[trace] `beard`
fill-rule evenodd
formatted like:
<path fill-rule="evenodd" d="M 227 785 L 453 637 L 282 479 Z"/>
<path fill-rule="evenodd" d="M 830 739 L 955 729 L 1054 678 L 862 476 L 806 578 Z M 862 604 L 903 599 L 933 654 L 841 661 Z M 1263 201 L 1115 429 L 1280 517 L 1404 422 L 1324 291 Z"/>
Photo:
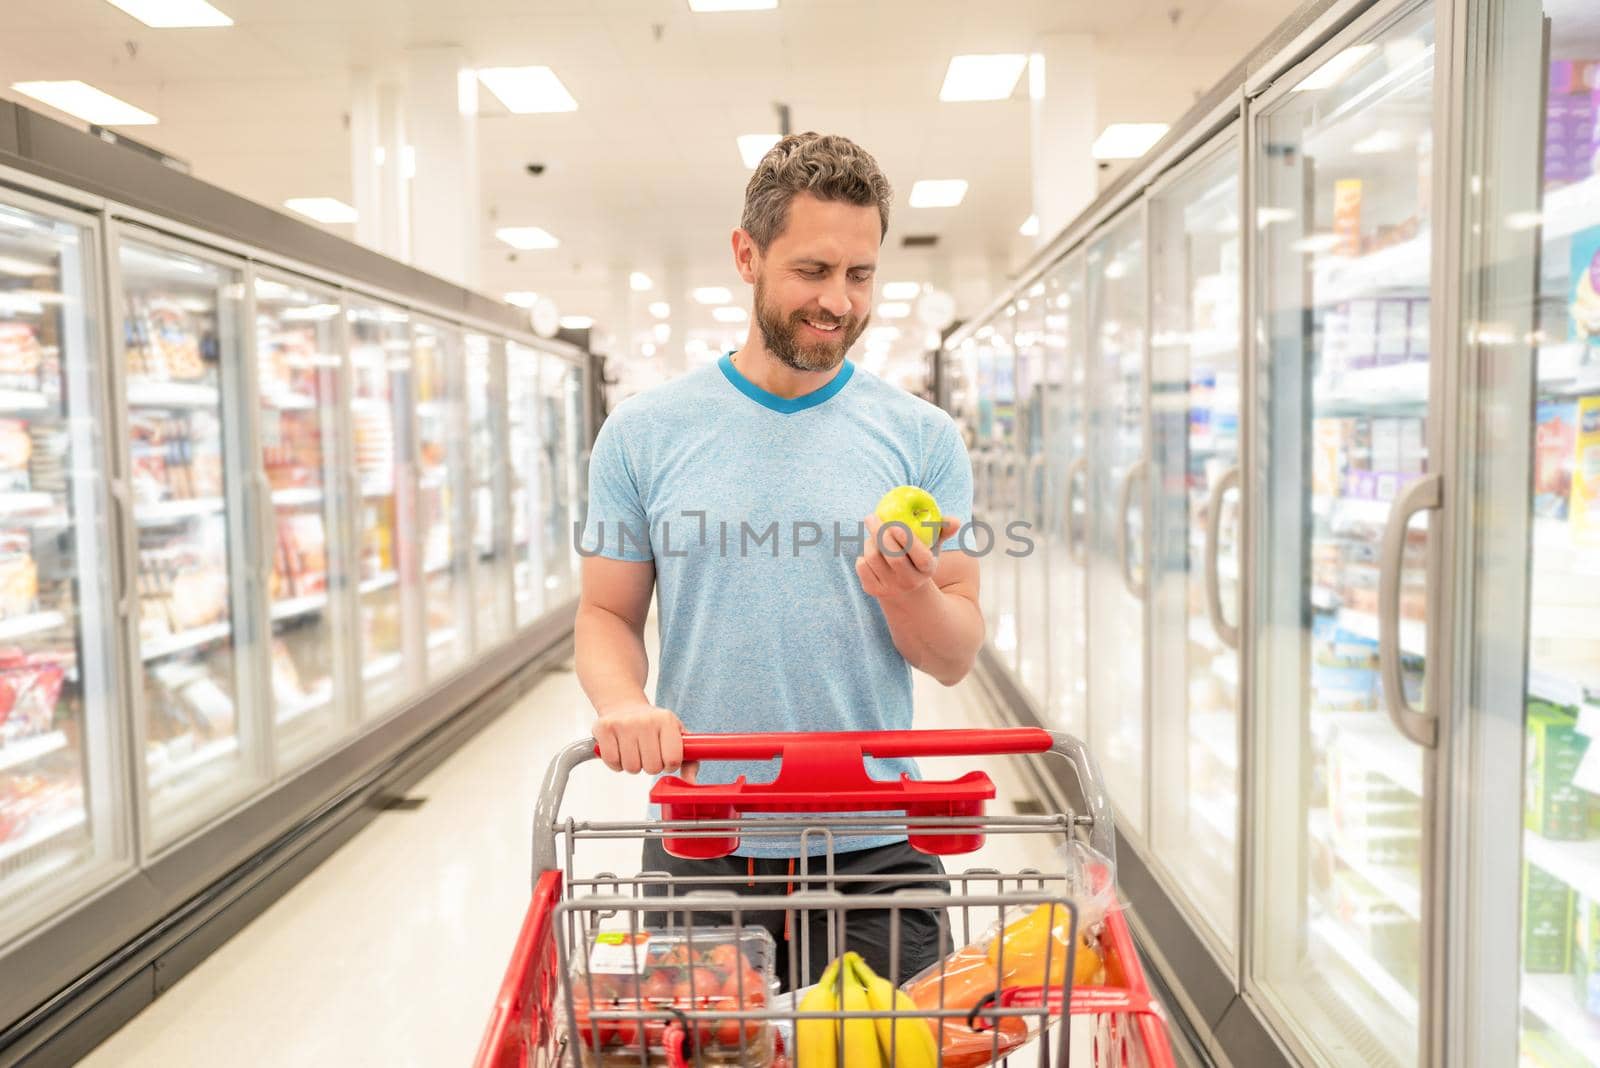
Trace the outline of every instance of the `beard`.
<path fill-rule="evenodd" d="M 820 310 L 814 313 L 798 312 L 785 317 L 779 309 L 768 304 L 763 281 L 759 276 L 754 287 L 756 321 L 767 349 L 784 365 L 796 371 L 823 372 L 836 368 L 866 328 L 868 320 L 834 316 Z M 825 340 L 801 340 L 807 318 L 823 325 L 838 323 L 837 337 Z"/>

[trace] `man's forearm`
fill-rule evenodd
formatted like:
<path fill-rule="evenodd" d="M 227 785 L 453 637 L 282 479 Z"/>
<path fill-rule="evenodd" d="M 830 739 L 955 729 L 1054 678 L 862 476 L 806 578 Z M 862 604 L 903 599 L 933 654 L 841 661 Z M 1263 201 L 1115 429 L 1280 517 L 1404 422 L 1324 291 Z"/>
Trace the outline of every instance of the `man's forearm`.
<path fill-rule="evenodd" d="M 948 686 L 960 681 L 971 669 L 983 640 L 983 623 L 980 611 L 968 597 L 945 591 L 930 583 L 901 597 L 880 600 L 896 647 L 910 664 Z"/>
<path fill-rule="evenodd" d="M 648 657 L 642 635 L 624 618 L 598 606 L 588 605 L 579 607 L 575 624 L 575 665 L 580 684 L 597 712 L 618 704 L 645 701 L 644 686 L 648 676 Z"/>

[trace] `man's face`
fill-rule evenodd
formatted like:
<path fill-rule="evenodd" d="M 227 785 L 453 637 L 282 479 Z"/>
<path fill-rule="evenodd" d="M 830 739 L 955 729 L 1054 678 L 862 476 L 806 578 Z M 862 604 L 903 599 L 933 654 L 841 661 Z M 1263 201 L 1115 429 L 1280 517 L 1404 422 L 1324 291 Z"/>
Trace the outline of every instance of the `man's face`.
<path fill-rule="evenodd" d="M 828 371 L 838 366 L 869 323 L 881 229 L 878 208 L 824 200 L 803 193 L 791 200 L 786 228 L 755 261 L 755 316 L 766 346 L 783 364 L 800 371 Z"/>

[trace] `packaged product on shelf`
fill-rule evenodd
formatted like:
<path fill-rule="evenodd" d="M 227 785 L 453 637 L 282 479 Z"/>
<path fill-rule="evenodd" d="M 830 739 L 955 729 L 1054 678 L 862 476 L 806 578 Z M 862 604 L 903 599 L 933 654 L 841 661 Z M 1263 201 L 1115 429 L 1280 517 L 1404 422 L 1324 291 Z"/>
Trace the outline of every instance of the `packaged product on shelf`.
<path fill-rule="evenodd" d="M 38 569 L 31 552 L 32 541 L 25 531 L 0 531 L 0 620 L 20 617 L 36 612 L 39 589 Z"/>
<path fill-rule="evenodd" d="M 1348 302 L 1340 302 L 1327 309 L 1322 318 L 1322 343 L 1319 350 L 1319 372 L 1333 381 L 1351 366 L 1352 346 L 1350 309 Z"/>
<path fill-rule="evenodd" d="M 1562 973 L 1569 971 L 1574 902 L 1574 893 L 1566 883 L 1533 864 L 1525 862 L 1523 885 L 1523 971 L 1530 973 Z"/>
<path fill-rule="evenodd" d="M 1571 957 L 1575 1001 L 1590 1015 L 1600 1019 L 1600 895 L 1600 887 L 1594 887 L 1585 894 L 1576 894 L 1573 919 Z"/>
<path fill-rule="evenodd" d="M 1529 829 L 1551 840 L 1580 840 L 1589 837 L 1589 793 L 1574 785 L 1572 779 L 1591 741 L 1576 729 L 1576 714 L 1571 710 L 1534 699 L 1528 702 L 1527 718 L 1525 823 Z"/>
<path fill-rule="evenodd" d="M 1349 367 L 1356 369 L 1370 368 L 1376 364 L 1379 340 L 1379 302 L 1371 299 L 1357 299 L 1349 302 Z"/>
<path fill-rule="evenodd" d="M 1334 910 L 1340 921 L 1341 933 L 1359 942 L 1378 967 L 1401 984 L 1412 987 L 1417 983 L 1420 959 L 1417 926 L 1399 905 L 1353 870 L 1341 869 L 1334 875 Z"/>
<path fill-rule="evenodd" d="M 1426 472 L 1427 455 L 1425 420 L 1412 417 L 1400 420 L 1399 472 L 1403 475 L 1420 475 Z"/>
<path fill-rule="evenodd" d="M 1573 484 L 1573 467 L 1576 456 L 1577 426 L 1577 404 L 1569 400 L 1547 400 L 1538 402 L 1536 413 L 1534 471 L 1533 480 L 1533 509 L 1535 515 L 1564 521 L 1568 516 Z"/>
<path fill-rule="evenodd" d="M 1546 120 L 1544 174 L 1547 185 L 1582 181 L 1594 175 L 1595 156 L 1600 149 L 1600 130 L 1597 126 L 1597 117 L 1600 113 L 1600 95 L 1587 81 L 1593 61 L 1556 60 L 1550 63 L 1550 80 L 1546 103 Z"/>
<path fill-rule="evenodd" d="M 175 303 L 164 299 L 153 299 L 146 304 L 145 311 L 148 324 L 147 345 L 153 377 L 184 381 L 191 381 L 203 378 L 207 370 L 202 357 L 202 340 L 198 326 L 189 313 Z"/>
<path fill-rule="evenodd" d="M 25 493 L 31 491 L 30 464 L 32 453 L 32 438 L 27 424 L 21 420 L 0 419 L 0 493 Z"/>
<path fill-rule="evenodd" d="M 59 660 L 47 654 L 30 654 L 17 649 L 0 650 L 0 727 L 4 727 L 4 737 L 14 739 L 35 735 L 52 729 L 65 682 L 65 668 Z"/>
<path fill-rule="evenodd" d="M 1570 508 L 1570 524 L 1574 543 L 1581 546 L 1600 547 L 1600 395 L 1581 397 L 1576 406 L 1576 435 Z"/>
<path fill-rule="evenodd" d="M 1333 232 L 1339 240 L 1334 249 L 1334 254 L 1345 257 L 1355 257 L 1361 254 L 1361 210 L 1363 183 L 1361 179 L 1340 179 L 1334 183 L 1333 214 Z"/>
<path fill-rule="evenodd" d="M 1380 365 L 1401 364 L 1407 360 L 1409 352 L 1411 301 L 1407 299 L 1388 299 L 1379 302 L 1378 313 L 1376 362 Z"/>
<path fill-rule="evenodd" d="M 0 388 L 27 392 L 40 389 L 39 370 L 43 354 L 38 336 L 30 324 L 16 321 L 0 321 Z"/>
<path fill-rule="evenodd" d="M 307 696 L 302 678 L 286 643 L 281 639 L 274 638 L 271 647 L 271 683 L 275 698 L 279 704 L 292 705 L 305 700 Z"/>
<path fill-rule="evenodd" d="M 1339 495 L 1341 457 L 1349 421 L 1341 419 L 1319 418 L 1313 423 L 1312 489 L 1315 496 L 1331 499 Z"/>
<path fill-rule="evenodd" d="M 1409 303 L 1409 323 L 1407 353 L 1407 360 L 1413 362 L 1426 362 L 1430 357 L 1431 307 L 1428 298 L 1413 298 Z"/>
<path fill-rule="evenodd" d="M 1600 345 L 1600 227 L 1593 227 L 1579 231 L 1572 237 L 1569 262 L 1569 275 L 1571 282 L 1570 301 L 1568 311 L 1570 319 L 1570 339 L 1592 345 Z"/>
<path fill-rule="evenodd" d="M 67 472 L 71 445 L 69 437 L 65 432 L 42 423 L 35 423 L 28 428 L 31 440 L 29 471 L 29 479 L 34 492 L 56 495 L 64 494 L 68 488 Z"/>

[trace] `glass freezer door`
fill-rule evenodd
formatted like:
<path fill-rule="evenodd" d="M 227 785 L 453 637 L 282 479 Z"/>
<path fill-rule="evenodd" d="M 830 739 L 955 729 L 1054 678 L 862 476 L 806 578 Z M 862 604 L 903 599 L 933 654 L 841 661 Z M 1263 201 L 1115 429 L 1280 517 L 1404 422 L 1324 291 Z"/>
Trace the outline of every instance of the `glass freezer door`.
<path fill-rule="evenodd" d="M 109 384 L 103 369 L 95 229 L 12 195 L 0 207 L 0 540 L 0 824 L 0 944 L 77 901 L 105 872 L 128 863 L 127 813 L 117 803 L 126 795 L 118 731 L 120 707 L 111 566 L 121 531 L 108 523 L 104 508 L 107 480 L 106 396 Z"/>
<path fill-rule="evenodd" d="M 468 657 L 471 646 L 471 614 L 465 503 L 468 462 L 467 426 L 462 383 L 463 357 L 461 336 L 454 330 L 422 321 L 414 324 L 412 376 L 415 392 L 415 429 L 418 513 L 428 677 L 435 680 L 451 672 Z"/>
<path fill-rule="evenodd" d="M 508 463 L 506 457 L 505 407 L 494 402 L 505 395 L 504 342 L 478 334 L 468 334 L 465 340 L 469 442 L 470 540 L 472 559 L 472 599 L 476 609 L 475 648 L 483 652 L 499 644 L 509 633 L 513 609 L 513 596 L 506 565 L 509 536 L 505 529 Z"/>
<path fill-rule="evenodd" d="M 413 634 L 420 630 L 416 616 L 416 553 L 413 475 L 409 415 L 411 344 L 408 314 L 398 308 L 352 303 L 347 310 L 352 386 L 350 412 L 353 453 L 352 498 L 360 501 L 356 514 L 357 631 L 359 640 L 363 714 L 369 719 L 389 711 L 421 682 L 421 660 Z"/>
<path fill-rule="evenodd" d="M 573 491 L 566 396 L 566 363 L 553 356 L 543 355 L 538 358 L 540 457 L 541 487 L 544 492 L 541 515 L 545 604 L 551 608 L 566 598 L 574 587 L 572 560 L 573 553 L 571 528 Z"/>
<path fill-rule="evenodd" d="M 1017 660 L 1019 681 L 1040 707 L 1047 706 L 1049 637 L 1048 624 L 1048 549 L 1044 531 L 1047 488 L 1045 348 L 1046 284 L 1040 280 L 1017 302 L 1016 339 L 1018 414 L 1018 504 L 1006 524 L 1025 523 L 996 543 L 999 551 L 1011 565 L 1016 587 L 1016 607 L 1019 635 Z"/>
<path fill-rule="evenodd" d="M 507 381 L 506 397 L 511 487 L 511 538 L 516 627 L 529 626 L 543 611 L 546 603 L 545 586 L 544 529 L 547 493 L 543 451 L 539 428 L 540 384 L 540 352 L 512 342 L 507 345 L 506 375 Z"/>
<path fill-rule="evenodd" d="M 1254 978 L 1321 1063 L 1375 1066 L 1418 1063 L 1424 925 L 1434 904 L 1420 889 L 1428 839 L 1423 748 L 1400 732 L 1405 704 L 1418 707 L 1429 617 L 1425 515 L 1407 526 L 1404 506 L 1429 484 L 1431 223 L 1434 15 L 1425 7 L 1412 9 L 1331 53 L 1269 103 L 1257 120 L 1256 328 L 1261 339 L 1259 427 L 1257 594 L 1258 820 Z"/>
<path fill-rule="evenodd" d="M 1086 302 L 1083 255 L 1077 253 L 1047 275 L 1045 302 L 1045 417 L 1048 482 L 1045 536 L 1049 578 L 1049 707 L 1053 726 L 1084 739 L 1087 730 L 1086 589 L 1086 546 L 1088 514 Z"/>
<path fill-rule="evenodd" d="M 582 365 L 571 363 L 565 365 L 563 385 L 565 406 L 564 421 L 565 463 L 570 493 L 567 528 L 564 535 L 565 555 L 568 579 L 566 590 L 569 597 L 578 595 L 580 558 L 577 553 L 574 526 L 583 522 L 586 516 L 588 488 L 588 448 L 586 407 L 583 388 L 584 374 Z"/>
<path fill-rule="evenodd" d="M 240 405 L 243 273 L 164 243 L 126 237 L 118 242 L 129 476 L 134 536 L 142 753 L 152 837 L 158 846 L 216 815 L 263 783 L 264 770 L 248 702 L 251 612 L 240 593 L 255 586 L 239 579 L 248 572 L 238 535 L 247 497 L 232 473 L 254 469 L 238 453 L 233 421 L 249 418 Z"/>
<path fill-rule="evenodd" d="M 1145 335 L 1146 297 L 1144 212 L 1135 206 L 1089 247 L 1087 263 L 1089 352 L 1090 498 L 1093 509 L 1089 539 L 1089 744 L 1098 752 L 1111 796 L 1118 806 L 1122 827 L 1141 835 L 1145 826 L 1144 716 L 1145 638 L 1145 520 L 1148 476 L 1145 461 L 1146 404 Z"/>
<path fill-rule="evenodd" d="M 997 319 L 989 344 L 992 407 L 989 440 L 993 447 L 987 458 L 989 514 L 986 521 L 992 529 L 993 543 L 981 561 L 983 569 L 979 592 L 987 585 L 993 588 L 992 612 L 985 616 L 992 643 L 1003 663 L 1014 672 L 1018 665 L 1019 639 L 1017 608 L 1017 560 L 1005 551 L 1012 547 L 1007 535 L 1008 525 L 1018 517 L 1020 497 L 1021 444 L 1018 433 L 1018 365 L 1016 343 L 1018 305 L 1011 303 Z M 964 544 L 982 549 L 990 543 L 987 535 Z"/>
<path fill-rule="evenodd" d="M 1228 962 L 1235 957 L 1238 899 L 1240 675 L 1238 650 L 1240 437 L 1241 303 L 1242 299 L 1239 141 L 1229 136 L 1206 161 L 1150 197 L 1152 478 L 1151 657 L 1152 844 L 1163 866 L 1202 922 L 1215 950 Z"/>
<path fill-rule="evenodd" d="M 268 519 L 265 534 L 267 610 L 271 629 L 268 675 L 280 770 L 297 767 L 344 732 L 353 696 L 344 670 L 341 616 L 348 573 L 339 552 L 338 517 L 344 513 L 345 480 L 341 478 L 336 428 L 344 413 L 342 308 L 339 296 L 290 279 L 265 276 L 255 278 L 257 438 L 260 455 L 259 475 Z"/>

